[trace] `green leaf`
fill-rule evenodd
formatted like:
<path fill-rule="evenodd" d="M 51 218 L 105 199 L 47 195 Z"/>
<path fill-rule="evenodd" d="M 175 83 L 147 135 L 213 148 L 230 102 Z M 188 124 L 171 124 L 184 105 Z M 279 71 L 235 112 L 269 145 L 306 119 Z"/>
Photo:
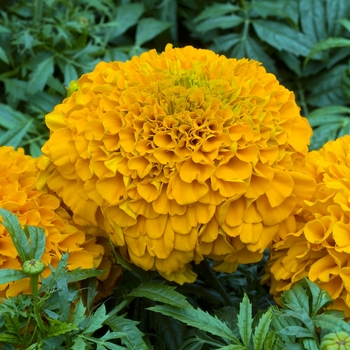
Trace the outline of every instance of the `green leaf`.
<path fill-rule="evenodd" d="M 303 287 L 301 283 L 294 285 L 293 288 L 284 292 L 281 297 L 281 302 L 283 306 L 287 306 L 290 310 L 300 309 L 304 310 L 308 315 L 310 311 L 309 308 L 309 298 L 306 291 Z"/>
<path fill-rule="evenodd" d="M 310 317 L 308 312 L 305 311 L 306 307 L 304 305 L 304 308 L 300 308 L 296 306 L 292 306 L 292 310 L 286 310 L 284 314 L 288 317 L 293 317 L 298 320 L 299 320 L 303 323 L 305 328 L 307 328 L 312 336 L 313 339 L 317 339 L 317 336 L 314 325 Z"/>
<path fill-rule="evenodd" d="M 132 4 L 123 4 L 117 7 L 117 13 L 116 22 L 119 24 L 115 27 L 113 27 L 113 37 L 115 38 L 119 36 L 125 32 L 129 28 L 137 23 L 140 16 L 144 13 L 145 9 L 143 3 L 136 3 Z"/>
<path fill-rule="evenodd" d="M 15 281 L 28 277 L 28 275 L 23 272 L 19 270 L 9 269 L 0 269 L 0 284 L 3 284 Z"/>
<path fill-rule="evenodd" d="M 311 140 L 310 150 L 316 150 L 320 148 L 327 142 L 331 140 L 336 140 L 339 129 L 339 124 L 326 124 L 320 126 L 313 131 L 313 134 Z"/>
<path fill-rule="evenodd" d="M 2 25 L 0 25 L 0 33 L 6 33 L 10 34 L 11 32 L 12 31 L 8 28 Z"/>
<path fill-rule="evenodd" d="M 339 319 L 339 318 L 332 315 L 322 314 L 318 314 L 320 315 L 315 315 L 312 319 L 315 326 L 318 327 L 325 329 L 331 330 L 335 332 L 339 331 L 343 331 L 350 334 L 350 325 L 343 320 Z"/>
<path fill-rule="evenodd" d="M 277 74 L 277 71 L 272 58 L 268 55 L 259 42 L 248 36 L 245 41 L 247 57 L 262 62 L 264 67 L 267 71 L 267 72 Z"/>
<path fill-rule="evenodd" d="M 54 337 L 68 333 L 72 331 L 75 331 L 79 329 L 75 324 L 71 323 L 62 322 L 58 320 L 54 319 L 50 319 L 49 321 L 50 323 L 50 327 L 48 327 L 47 336 L 49 338 Z"/>
<path fill-rule="evenodd" d="M 336 21 L 345 27 L 343 28 L 347 28 L 345 29 L 350 32 L 350 20 L 349 20 L 345 18 L 342 19 L 340 19 Z"/>
<path fill-rule="evenodd" d="M 312 296 L 311 301 L 311 316 L 314 316 L 318 314 L 321 309 L 331 304 L 333 301 L 329 294 L 325 291 L 320 289 L 320 288 L 316 283 L 312 282 L 307 279 L 303 279 L 303 284 L 306 284 Z"/>
<path fill-rule="evenodd" d="M 176 350 L 180 349 L 183 343 L 186 332 L 186 326 L 182 323 L 169 317 L 163 315 L 158 313 L 154 314 L 153 315 L 152 319 L 157 335 L 161 338 L 164 343 L 165 348 L 168 350 Z"/>
<path fill-rule="evenodd" d="M 243 299 L 240 304 L 240 308 L 239 313 L 237 317 L 238 321 L 238 326 L 240 334 L 242 341 L 246 348 L 250 347 L 249 346 L 252 330 L 252 306 L 247 295 L 245 293 Z"/>
<path fill-rule="evenodd" d="M 0 214 L 3 220 L 1 223 L 7 230 L 20 257 L 23 262 L 29 260 L 33 258 L 30 254 L 29 242 L 27 237 L 22 229 L 21 225 L 16 215 L 12 214 L 7 210 L 0 208 Z"/>
<path fill-rule="evenodd" d="M 219 350 L 244 350 L 249 349 L 243 345 L 234 344 L 230 344 L 230 345 L 225 346 L 218 349 Z"/>
<path fill-rule="evenodd" d="M 88 312 L 89 312 L 92 310 L 93 304 L 98 293 L 98 292 L 96 289 L 97 284 L 97 280 L 96 277 L 90 277 L 87 282 L 88 282 L 88 284 L 85 290 L 83 291 L 84 295 L 85 304 L 87 308 Z"/>
<path fill-rule="evenodd" d="M 22 113 L 15 110 L 11 107 L 7 105 L 0 103 L 0 126 L 4 127 L 6 129 L 14 129 L 18 124 L 22 124 L 23 125 L 27 123 L 30 118 Z"/>
<path fill-rule="evenodd" d="M 340 64 L 335 66 L 331 69 L 323 72 L 315 76 L 315 78 L 310 79 L 306 82 L 305 87 L 309 92 L 306 99 L 307 103 L 313 106 L 320 107 L 335 105 L 346 105 L 347 101 L 344 96 L 341 88 L 342 84 L 342 77 L 344 73 L 348 70 L 348 65 Z"/>
<path fill-rule="evenodd" d="M 264 342 L 264 350 L 272 350 L 278 341 L 277 335 L 273 330 L 269 330 L 267 334 L 266 338 Z M 271 321 L 272 319 L 272 313 L 271 315 Z"/>
<path fill-rule="evenodd" d="M 158 305 L 147 309 L 149 310 L 160 313 L 164 315 L 170 316 L 188 325 L 208 332 L 214 335 L 222 337 L 231 341 L 237 344 L 241 344 L 238 339 L 225 323 L 221 322 L 217 317 L 214 317 L 207 313 L 199 309 L 185 308 L 178 308 L 173 306 L 167 305 Z"/>
<path fill-rule="evenodd" d="M 78 302 L 75 306 L 72 316 L 72 323 L 73 323 L 78 326 L 80 323 L 86 319 L 86 314 L 85 316 L 86 308 L 81 298 Z"/>
<path fill-rule="evenodd" d="M 301 65 L 300 61 L 297 56 L 296 56 L 289 52 L 285 51 L 280 51 L 278 54 L 278 55 L 283 62 L 287 65 L 287 67 L 297 74 L 299 77 L 302 76 Z"/>
<path fill-rule="evenodd" d="M 224 52 L 229 50 L 236 44 L 241 41 L 241 35 L 236 33 L 232 33 L 224 35 L 215 37 L 213 40 L 215 44 L 211 46 L 211 49 L 216 52 Z"/>
<path fill-rule="evenodd" d="M 102 304 L 94 313 L 89 316 L 88 321 L 84 327 L 83 332 L 83 334 L 91 334 L 102 327 L 108 316 L 106 313 L 106 308 L 104 304 Z"/>
<path fill-rule="evenodd" d="M 221 29 L 226 29 L 233 28 L 244 22 L 244 18 L 241 17 L 233 14 L 231 15 L 216 17 L 212 17 L 207 19 L 195 26 L 195 30 L 196 32 L 205 33 L 211 30 L 220 28 Z"/>
<path fill-rule="evenodd" d="M 143 334 L 136 326 L 137 322 L 125 318 L 121 316 L 112 316 L 107 319 L 105 323 L 107 325 L 115 332 L 123 332 L 127 334 L 127 336 L 122 338 L 121 339 L 122 344 L 127 346 L 127 348 L 145 350 L 149 350 L 149 348 L 146 344 L 142 338 Z"/>
<path fill-rule="evenodd" d="M 350 117 L 350 108 L 345 106 L 327 106 L 325 107 L 319 108 L 309 113 L 308 117 L 309 123 L 314 123 L 310 126 L 317 126 L 328 123 L 341 122 L 345 119 L 349 117 Z M 324 122 L 321 121 L 324 120 Z"/>
<path fill-rule="evenodd" d="M 278 333 L 284 329 L 284 328 L 296 323 L 294 319 L 289 319 L 283 316 L 283 315 L 280 310 L 276 307 L 272 307 L 272 323 L 274 327 L 274 328 Z M 282 333 L 281 338 L 286 342 L 294 343 L 294 335 L 288 336 L 290 335 L 283 335 Z"/>
<path fill-rule="evenodd" d="M 86 350 L 88 345 L 86 344 L 84 339 L 78 335 L 75 338 L 74 336 L 74 341 L 73 345 L 71 349 L 74 350 Z"/>
<path fill-rule="evenodd" d="M 154 18 L 144 18 L 139 21 L 139 22 L 137 26 L 136 33 L 135 45 L 140 46 L 146 42 L 151 40 L 164 31 L 169 28 L 173 25 L 171 22 L 162 21 Z"/>
<path fill-rule="evenodd" d="M 223 4 L 215 3 L 211 6 L 207 7 L 196 17 L 193 20 L 194 23 L 197 23 L 203 20 L 222 16 L 223 15 L 234 12 L 241 9 L 240 7 L 229 3 Z"/>
<path fill-rule="evenodd" d="M 250 4 L 250 8 L 255 16 L 256 17 L 261 17 L 265 19 L 271 16 L 282 18 L 287 18 L 291 19 L 294 24 L 297 24 L 299 18 L 298 3 L 294 1 L 286 0 L 280 0 L 276 1 L 272 0 L 258 0 L 260 1 L 255 1 Z"/>
<path fill-rule="evenodd" d="M 16 148 L 19 146 L 22 141 L 23 137 L 26 135 L 32 124 L 32 119 L 28 119 L 25 124 L 20 124 L 13 128 L 1 134 L 0 135 L 0 144 L 3 145 L 7 145 Z"/>
<path fill-rule="evenodd" d="M 23 230 L 30 238 L 29 247 L 30 245 L 30 255 L 33 259 L 37 260 L 41 260 L 41 259 L 46 247 L 46 237 L 45 230 L 42 228 L 37 227 L 33 226 L 25 226 Z"/>
<path fill-rule="evenodd" d="M 316 43 L 327 38 L 326 27 L 326 23 L 324 3 L 323 1 L 315 0 L 299 0 L 299 10 L 301 14 L 300 19 L 302 31 L 310 37 L 312 38 L 313 43 Z"/>
<path fill-rule="evenodd" d="M 316 341 L 311 339 L 305 339 L 304 341 L 303 339 L 303 344 L 306 350 L 318 350 L 320 349 Z"/>
<path fill-rule="evenodd" d="M 263 350 L 266 339 L 268 333 L 272 318 L 272 314 L 270 309 L 262 315 L 257 326 L 254 330 L 253 339 L 253 344 L 254 350 Z"/>
<path fill-rule="evenodd" d="M 19 340 L 17 336 L 11 334 L 5 333 L 0 333 L 0 343 L 5 343 L 18 344 Z"/>
<path fill-rule="evenodd" d="M 60 278 L 55 278 L 55 280 L 57 288 L 58 295 L 60 308 L 60 313 L 64 321 L 68 322 L 70 321 L 70 317 L 71 303 L 73 302 L 74 294 L 75 293 L 70 293 L 68 289 L 68 285 L 65 272 L 58 277 Z"/>
<path fill-rule="evenodd" d="M 68 87 L 71 81 L 76 80 L 79 78 L 76 68 L 71 63 L 67 62 L 64 66 L 64 83 L 65 87 Z"/>
<path fill-rule="evenodd" d="M 164 285 L 159 283 L 151 282 L 141 284 L 141 285 L 128 294 L 129 296 L 138 297 L 145 297 L 151 300 L 160 302 L 182 308 L 188 308 L 192 305 L 188 303 L 185 297 L 181 294 L 175 291 L 175 287 Z"/>
<path fill-rule="evenodd" d="M 42 155 L 41 148 L 37 142 L 31 142 L 29 148 L 30 155 L 35 158 L 36 158 Z"/>
<path fill-rule="evenodd" d="M 254 28 L 257 34 L 261 40 L 266 42 L 273 47 L 280 51 L 285 50 L 294 54 L 298 56 L 306 56 L 309 52 L 313 44 L 307 36 L 282 23 L 269 20 L 254 20 L 253 23 Z"/>
<path fill-rule="evenodd" d="M 327 20 L 326 22 L 328 30 L 328 36 L 332 37 L 341 36 L 341 35 L 343 31 L 342 25 L 336 20 L 344 18 L 344 14 L 345 14 L 349 13 L 350 7 L 350 3 L 346 0 L 340 0 L 336 1 L 332 0 L 326 0 L 326 14 Z"/>
<path fill-rule="evenodd" d="M 8 58 L 6 53 L 2 47 L 0 45 L 0 60 L 4 62 L 9 65 L 10 63 L 9 59 Z"/>
<path fill-rule="evenodd" d="M 105 273 L 105 271 L 103 270 L 96 270 L 95 268 L 87 269 L 83 269 L 79 268 L 71 271 L 68 271 L 67 274 L 66 279 L 67 277 L 67 283 L 71 283 L 81 281 L 92 277 L 96 277 L 101 275 Z"/>
<path fill-rule="evenodd" d="M 318 43 L 313 46 L 310 52 L 307 56 L 304 62 L 305 66 L 313 56 L 319 52 L 333 48 L 346 47 L 350 47 L 350 39 L 340 38 L 328 38 Z"/>
<path fill-rule="evenodd" d="M 295 336 L 299 338 L 308 338 L 312 339 L 313 337 L 309 330 L 300 326 L 288 326 L 281 330 L 279 330 L 279 334 L 293 336 Z"/>
<path fill-rule="evenodd" d="M 32 73 L 31 72 L 30 78 L 26 91 L 28 94 L 33 95 L 37 92 L 43 90 L 49 77 L 52 76 L 54 69 L 54 58 L 53 56 L 49 56 L 49 57 L 45 59 L 40 63 L 38 65 Z"/>

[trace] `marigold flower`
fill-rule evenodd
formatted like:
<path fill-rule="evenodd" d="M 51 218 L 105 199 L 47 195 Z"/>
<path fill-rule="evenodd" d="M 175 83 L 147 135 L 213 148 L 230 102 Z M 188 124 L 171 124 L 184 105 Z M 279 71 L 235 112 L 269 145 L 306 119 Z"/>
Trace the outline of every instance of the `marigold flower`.
<path fill-rule="evenodd" d="M 308 277 L 312 281 L 316 282 L 321 288 L 327 291 L 334 300 L 333 308 L 344 310 L 347 316 L 350 317 L 350 200 L 350 136 L 346 136 L 334 141 L 327 142 L 319 151 L 311 151 L 306 158 L 304 172 L 314 177 L 317 182 L 316 190 L 311 200 L 305 201 L 302 208 L 295 216 L 291 216 L 288 221 L 279 232 L 280 240 L 272 245 L 271 254 L 263 281 L 271 280 L 271 292 L 277 296 L 283 291 L 288 289 L 295 283 L 304 277 Z"/>
<path fill-rule="evenodd" d="M 189 264 L 192 260 L 198 263 L 205 255 L 219 261 L 217 269 L 230 272 L 240 263 L 257 261 L 276 233 L 280 223 L 295 211 L 304 198 L 311 198 L 315 180 L 296 171 L 301 167 L 308 148 L 311 130 L 306 120 L 301 116 L 293 94 L 284 87 L 256 61 L 244 59 L 228 59 L 209 50 L 199 50 L 192 47 L 174 48 L 169 44 L 159 56 L 154 49 L 126 62 L 99 63 L 93 72 L 83 75 L 78 81 L 78 89 L 46 116 L 46 122 L 51 132 L 51 137 L 42 149 L 46 157 L 42 159 L 40 186 L 47 186 L 58 194 L 74 213 L 74 220 L 81 225 L 96 225 L 105 230 L 127 259 L 146 270 L 156 270 L 167 279 L 181 283 L 194 281 L 196 277 Z"/>
<path fill-rule="evenodd" d="M 46 248 L 41 261 L 46 265 L 50 264 L 55 267 L 64 253 L 69 251 L 68 269 L 72 270 L 78 268 L 97 268 L 101 266 L 107 267 L 103 260 L 108 259 L 105 249 L 106 244 L 100 240 L 106 240 L 97 236 L 96 228 L 82 228 L 72 222 L 71 216 L 61 203 L 60 199 L 54 194 L 40 191 L 36 188 L 37 176 L 38 176 L 37 159 L 24 155 L 23 149 L 15 150 L 11 147 L 0 147 L 0 207 L 16 214 L 21 224 L 41 227 L 45 229 L 46 237 Z M 9 268 L 20 269 L 23 263 L 20 259 L 9 234 L 3 225 L 0 225 L 0 268 Z M 14 296 L 31 291 L 29 278 L 0 285 L 0 298 Z M 48 266 L 42 274 L 46 277 L 50 272 Z M 89 230 L 93 230 L 95 234 L 88 233 Z M 110 267 L 106 273 L 110 272 Z"/>

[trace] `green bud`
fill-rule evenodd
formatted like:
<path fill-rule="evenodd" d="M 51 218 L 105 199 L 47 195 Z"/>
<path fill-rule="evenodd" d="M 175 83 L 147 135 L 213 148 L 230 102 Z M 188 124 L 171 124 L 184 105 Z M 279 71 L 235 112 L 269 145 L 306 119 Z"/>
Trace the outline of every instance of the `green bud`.
<path fill-rule="evenodd" d="M 67 89 L 67 97 L 71 96 L 75 91 L 79 90 L 79 86 L 77 81 L 76 80 L 72 80 L 69 85 L 66 89 Z"/>
<path fill-rule="evenodd" d="M 46 266 L 43 262 L 39 260 L 32 259 L 27 261 L 26 260 L 23 264 L 22 269 L 26 274 L 33 276 L 34 275 L 38 275 L 42 273 L 46 267 Z"/>

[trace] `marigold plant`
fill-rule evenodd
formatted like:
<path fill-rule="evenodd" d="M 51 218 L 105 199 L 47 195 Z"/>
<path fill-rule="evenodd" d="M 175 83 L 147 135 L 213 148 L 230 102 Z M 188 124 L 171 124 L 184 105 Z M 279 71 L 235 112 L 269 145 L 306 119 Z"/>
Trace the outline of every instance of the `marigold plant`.
<path fill-rule="evenodd" d="M 328 292 L 334 300 L 333 308 L 344 310 L 346 316 L 350 318 L 350 166 L 350 136 L 346 136 L 333 141 L 328 142 L 318 151 L 311 151 L 306 158 L 304 172 L 314 177 L 317 182 L 316 190 L 312 199 L 304 202 L 303 206 L 295 216 L 291 216 L 279 231 L 280 240 L 272 245 L 270 258 L 264 281 L 271 279 L 271 292 L 277 296 L 284 290 L 290 289 L 292 285 L 305 276 Z"/>
<path fill-rule="evenodd" d="M 41 261 L 46 265 L 50 264 L 55 267 L 65 252 L 69 252 L 68 267 L 71 270 L 78 268 L 98 268 L 106 270 L 105 274 L 101 276 L 101 284 L 108 277 L 114 281 L 120 272 L 113 271 L 110 275 L 112 264 L 110 260 L 108 243 L 105 238 L 96 236 L 96 228 L 93 229 L 94 234 L 87 233 L 88 229 L 80 227 L 73 223 L 69 213 L 55 194 L 39 191 L 36 187 L 38 172 L 37 159 L 24 155 L 23 149 L 15 150 L 11 147 L 4 146 L 0 148 L 0 207 L 16 214 L 21 224 L 41 227 L 45 229 L 46 236 L 46 248 Z M 3 225 L 0 225 L 0 268 L 20 269 L 23 263 L 20 259 L 18 254 L 9 234 Z M 0 298 L 14 296 L 31 291 L 29 278 L 0 285 Z M 45 277 L 51 272 L 48 266 L 43 273 Z"/>
<path fill-rule="evenodd" d="M 167 279 L 181 283 L 194 281 L 196 277 L 190 266 L 191 261 L 200 262 L 205 255 L 218 261 L 216 268 L 222 271 L 233 271 L 238 264 L 258 261 L 276 233 L 280 223 L 291 215 L 304 199 L 310 199 L 315 185 L 312 178 L 299 172 L 308 149 L 311 129 L 306 120 L 301 116 L 293 93 L 285 88 L 256 61 L 244 59 L 228 59 L 209 50 L 196 49 L 192 47 L 174 48 L 169 44 L 162 54 L 152 50 L 125 62 L 100 62 L 93 72 L 83 75 L 78 81 L 78 90 L 46 116 L 46 122 L 51 132 L 50 140 L 43 147 L 44 156 L 41 163 L 40 187 L 47 186 L 61 197 L 74 213 L 74 220 L 80 225 L 95 225 L 106 231 L 125 258 L 146 270 L 156 270 Z"/>

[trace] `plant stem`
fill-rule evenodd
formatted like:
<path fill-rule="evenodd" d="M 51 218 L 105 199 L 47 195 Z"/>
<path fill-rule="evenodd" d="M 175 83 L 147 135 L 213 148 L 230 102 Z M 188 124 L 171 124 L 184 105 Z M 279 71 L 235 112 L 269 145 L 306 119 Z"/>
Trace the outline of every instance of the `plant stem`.
<path fill-rule="evenodd" d="M 220 283 L 212 269 L 207 259 L 203 259 L 205 260 L 200 263 L 200 266 L 202 269 L 208 281 L 217 291 L 223 298 L 227 305 L 229 306 L 233 306 L 233 304 L 221 283 Z"/>
<path fill-rule="evenodd" d="M 34 319 L 36 320 L 38 328 L 39 328 L 42 333 L 45 333 L 45 327 L 43 322 L 41 313 L 39 309 L 38 287 L 38 281 L 39 275 L 34 275 L 30 276 L 32 292 L 33 300 L 34 315 Z M 40 340 L 40 335 L 39 338 Z"/>
<path fill-rule="evenodd" d="M 40 275 L 32 275 L 34 276 L 30 276 L 32 292 L 34 302 L 34 306 L 37 306 L 38 302 L 38 276 Z"/>

